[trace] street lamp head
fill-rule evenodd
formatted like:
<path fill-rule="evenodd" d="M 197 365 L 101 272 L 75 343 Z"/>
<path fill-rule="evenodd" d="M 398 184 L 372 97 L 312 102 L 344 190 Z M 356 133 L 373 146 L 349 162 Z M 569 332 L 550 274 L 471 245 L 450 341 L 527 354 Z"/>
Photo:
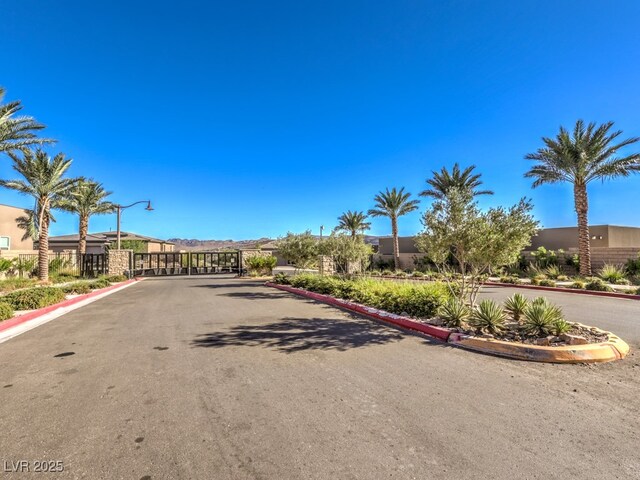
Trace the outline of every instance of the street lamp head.
<path fill-rule="evenodd" d="M 154 210 L 151 205 L 151 203 L 152 202 L 148 201 L 148 204 L 146 208 L 145 209 L 145 210 L 150 211 Z"/>

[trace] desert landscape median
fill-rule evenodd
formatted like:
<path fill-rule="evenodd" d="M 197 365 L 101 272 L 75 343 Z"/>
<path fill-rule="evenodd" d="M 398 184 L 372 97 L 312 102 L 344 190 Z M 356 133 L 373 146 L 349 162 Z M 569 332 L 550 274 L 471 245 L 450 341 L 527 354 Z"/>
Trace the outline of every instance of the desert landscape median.
<path fill-rule="evenodd" d="M 629 346 L 613 333 L 564 319 L 560 308 L 541 298 L 530 301 L 517 294 L 501 305 L 489 300 L 484 300 L 472 308 L 459 301 L 444 284 L 436 282 L 427 284 L 401 283 L 370 279 L 347 279 L 314 275 L 299 275 L 292 277 L 278 276 L 266 285 L 364 315 L 430 336 L 465 349 L 520 360 L 555 363 L 583 363 L 606 362 L 624 358 L 629 351 Z"/>

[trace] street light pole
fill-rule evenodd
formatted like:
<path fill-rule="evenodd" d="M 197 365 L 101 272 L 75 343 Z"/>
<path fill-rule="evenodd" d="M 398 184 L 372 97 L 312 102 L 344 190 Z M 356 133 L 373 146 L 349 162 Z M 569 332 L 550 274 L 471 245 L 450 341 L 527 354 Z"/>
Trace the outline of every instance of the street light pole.
<path fill-rule="evenodd" d="M 117 250 L 120 250 L 121 246 L 121 213 L 123 209 L 129 208 L 138 204 L 147 203 L 145 210 L 149 211 L 153 211 L 150 200 L 145 200 L 143 201 L 139 201 L 126 206 L 116 204 L 117 214 Z"/>
<path fill-rule="evenodd" d="M 323 237 L 323 233 L 324 227 L 322 224 L 320 227 L 320 239 L 321 241 Z"/>

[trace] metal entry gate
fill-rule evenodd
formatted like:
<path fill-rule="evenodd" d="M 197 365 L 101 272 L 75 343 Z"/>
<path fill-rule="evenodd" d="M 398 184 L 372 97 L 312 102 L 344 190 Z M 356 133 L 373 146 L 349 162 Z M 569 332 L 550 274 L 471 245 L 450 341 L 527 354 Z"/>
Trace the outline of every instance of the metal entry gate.
<path fill-rule="evenodd" d="M 226 251 L 220 252 L 156 253 L 134 253 L 133 258 L 132 272 L 134 276 L 159 276 L 182 275 L 214 274 L 223 273 L 241 273 L 241 251 Z"/>

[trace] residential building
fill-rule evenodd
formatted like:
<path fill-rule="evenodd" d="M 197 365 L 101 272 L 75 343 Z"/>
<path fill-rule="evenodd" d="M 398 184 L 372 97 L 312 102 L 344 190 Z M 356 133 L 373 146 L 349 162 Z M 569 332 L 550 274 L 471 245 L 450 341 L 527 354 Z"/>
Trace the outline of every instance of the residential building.
<path fill-rule="evenodd" d="M 22 239 L 25 234 L 25 230 L 18 227 L 17 218 L 26 214 L 23 208 L 0 204 L 0 253 L 4 256 L 10 252 L 32 252 L 34 247 L 32 238 Z"/>
<path fill-rule="evenodd" d="M 126 248 L 127 241 L 138 241 L 144 243 L 144 253 L 163 252 L 173 252 L 175 247 L 174 243 L 159 239 L 129 232 L 121 231 L 121 242 L 124 243 L 123 248 Z M 86 253 L 103 253 L 108 246 L 114 245 L 117 240 L 117 232 L 113 231 L 87 234 L 87 242 Z M 77 233 L 72 235 L 53 236 L 49 238 L 49 249 L 54 252 L 59 252 L 73 250 L 77 250 L 79 237 Z"/>

